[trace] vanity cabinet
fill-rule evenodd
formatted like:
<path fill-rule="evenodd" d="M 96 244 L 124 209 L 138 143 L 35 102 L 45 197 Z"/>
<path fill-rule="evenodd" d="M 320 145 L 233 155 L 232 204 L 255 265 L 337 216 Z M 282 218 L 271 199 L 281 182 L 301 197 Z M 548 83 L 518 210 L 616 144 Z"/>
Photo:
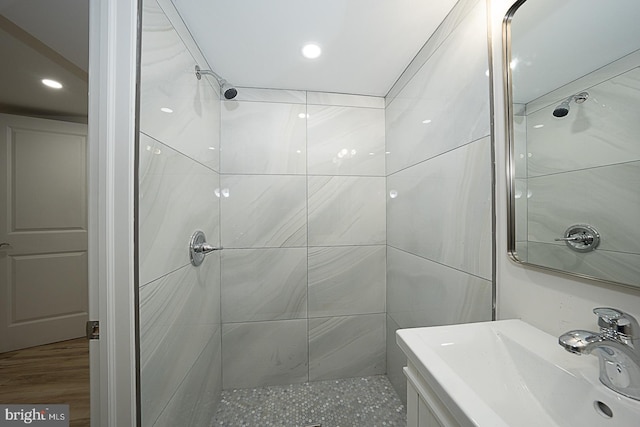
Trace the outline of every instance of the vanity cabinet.
<path fill-rule="evenodd" d="M 460 427 L 444 404 L 436 395 L 413 365 L 409 362 L 407 367 L 403 368 L 407 381 L 407 427 Z"/>

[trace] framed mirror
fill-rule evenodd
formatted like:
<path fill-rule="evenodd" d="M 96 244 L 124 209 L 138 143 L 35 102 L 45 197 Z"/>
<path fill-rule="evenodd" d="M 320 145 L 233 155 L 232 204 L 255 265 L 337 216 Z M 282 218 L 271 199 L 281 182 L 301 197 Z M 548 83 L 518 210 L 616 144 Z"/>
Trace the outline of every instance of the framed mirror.
<path fill-rule="evenodd" d="M 503 57 L 506 74 L 506 104 L 509 142 L 509 255 L 517 262 L 592 279 L 640 287 L 640 24 L 640 3 L 636 0 L 616 0 L 604 2 L 600 0 L 528 0 L 516 2 L 505 17 L 503 31 L 505 50 Z"/>

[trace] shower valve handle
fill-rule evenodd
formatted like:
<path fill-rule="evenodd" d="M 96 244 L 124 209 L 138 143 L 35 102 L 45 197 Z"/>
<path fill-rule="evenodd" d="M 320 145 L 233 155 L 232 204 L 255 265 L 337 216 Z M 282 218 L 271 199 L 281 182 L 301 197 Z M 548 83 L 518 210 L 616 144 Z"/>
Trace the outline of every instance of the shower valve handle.
<path fill-rule="evenodd" d="M 594 237 L 593 235 L 587 234 L 584 234 L 580 235 L 576 235 L 568 237 L 558 238 L 553 239 L 556 241 L 561 241 L 584 242 L 589 243 L 593 241 Z"/>
<path fill-rule="evenodd" d="M 198 253 L 201 253 L 206 254 L 210 252 L 223 249 L 222 247 L 215 247 L 207 243 L 203 243 L 198 245 L 194 246 L 194 251 Z"/>
<path fill-rule="evenodd" d="M 224 249 L 221 247 L 215 247 L 207 243 L 205 233 L 199 230 L 198 229 L 191 237 L 189 244 L 189 254 L 192 265 L 197 267 L 203 262 L 206 254 L 215 251 Z"/>
<path fill-rule="evenodd" d="M 569 248 L 577 252 L 581 252 L 581 253 L 593 251 L 599 245 L 600 239 L 600 234 L 593 226 L 586 224 L 576 224 L 569 227 L 565 232 L 563 237 L 553 239 L 556 241 L 564 241 Z"/>

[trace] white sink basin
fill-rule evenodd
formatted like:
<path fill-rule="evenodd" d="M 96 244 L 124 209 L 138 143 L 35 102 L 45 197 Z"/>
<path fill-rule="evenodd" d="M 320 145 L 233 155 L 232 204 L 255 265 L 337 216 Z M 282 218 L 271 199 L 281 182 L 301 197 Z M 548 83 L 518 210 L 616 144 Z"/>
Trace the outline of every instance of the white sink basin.
<path fill-rule="evenodd" d="M 425 328 L 402 329 L 397 331 L 397 342 L 412 363 L 461 426 L 506 427 L 598 426 L 640 427 L 640 402 L 615 393 L 600 383 L 597 356 L 578 356 L 569 353 L 559 346 L 557 337 L 545 333 L 520 320 L 501 321 Z"/>

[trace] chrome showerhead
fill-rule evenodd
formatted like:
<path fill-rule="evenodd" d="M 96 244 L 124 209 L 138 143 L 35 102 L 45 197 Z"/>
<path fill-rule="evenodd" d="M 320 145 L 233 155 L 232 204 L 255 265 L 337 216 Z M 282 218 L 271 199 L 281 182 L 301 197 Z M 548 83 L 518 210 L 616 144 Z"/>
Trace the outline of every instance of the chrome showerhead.
<path fill-rule="evenodd" d="M 581 104 L 587 100 L 589 96 L 588 92 L 582 92 L 571 96 L 564 101 L 555 108 L 552 113 L 554 117 L 561 118 L 567 116 L 570 110 L 570 102 L 573 101 L 578 104 Z"/>
<path fill-rule="evenodd" d="M 211 75 L 215 77 L 220 87 L 222 95 L 228 100 L 235 98 L 237 95 L 237 89 L 232 85 L 228 83 L 225 79 L 221 78 L 218 74 L 211 70 L 202 70 L 197 64 L 195 67 L 195 73 L 198 80 L 200 80 L 203 75 Z"/>
<path fill-rule="evenodd" d="M 559 118 L 564 117 L 569 113 L 570 109 L 570 99 L 567 99 L 557 106 L 553 111 L 553 116 Z"/>
<path fill-rule="evenodd" d="M 221 93 L 222 91 L 224 97 L 228 100 L 232 99 L 236 97 L 238 92 L 236 88 L 231 85 L 227 82 L 223 80 L 221 83 Z"/>

